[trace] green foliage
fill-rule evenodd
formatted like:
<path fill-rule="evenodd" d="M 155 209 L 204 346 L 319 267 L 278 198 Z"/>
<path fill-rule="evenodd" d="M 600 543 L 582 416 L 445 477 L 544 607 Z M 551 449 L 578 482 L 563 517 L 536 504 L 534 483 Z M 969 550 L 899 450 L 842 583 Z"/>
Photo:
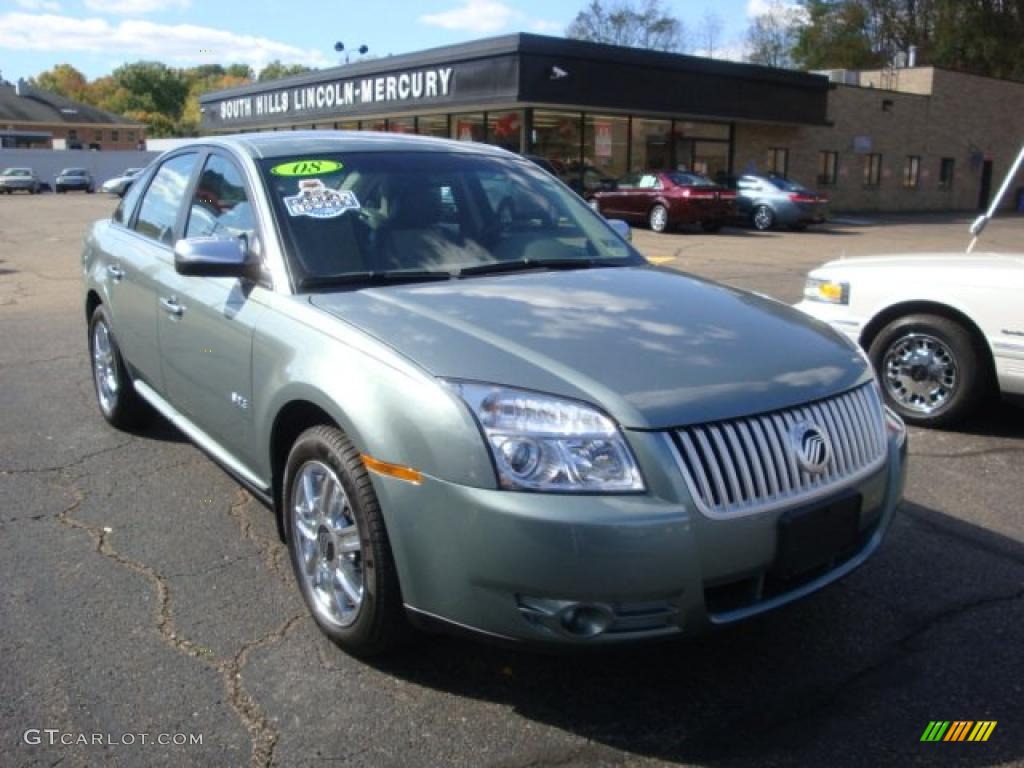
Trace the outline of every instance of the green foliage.
<path fill-rule="evenodd" d="M 310 71 L 310 68 L 299 64 L 289 65 L 282 64 L 281 60 L 273 60 L 266 65 L 260 72 L 258 78 L 258 82 L 265 82 L 300 74 Z"/>
<path fill-rule="evenodd" d="M 879 67 L 885 63 L 885 56 L 876 49 L 872 35 L 871 18 L 866 2 L 854 0 L 805 0 L 804 5 L 807 15 L 807 22 L 800 27 L 792 54 L 792 58 L 798 66 L 807 69 L 848 68 L 855 69 Z"/>

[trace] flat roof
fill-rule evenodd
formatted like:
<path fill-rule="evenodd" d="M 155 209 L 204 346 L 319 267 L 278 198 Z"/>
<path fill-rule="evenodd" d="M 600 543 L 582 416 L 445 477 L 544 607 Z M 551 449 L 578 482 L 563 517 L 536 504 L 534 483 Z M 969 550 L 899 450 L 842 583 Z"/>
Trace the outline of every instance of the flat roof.
<path fill-rule="evenodd" d="M 828 77 L 744 63 L 521 33 L 363 61 L 202 95 L 203 129 L 210 131 L 241 129 L 266 125 L 353 119 L 399 112 L 423 113 L 529 105 L 568 105 L 588 111 L 642 112 L 719 119 L 761 120 L 790 123 L 826 124 Z"/>

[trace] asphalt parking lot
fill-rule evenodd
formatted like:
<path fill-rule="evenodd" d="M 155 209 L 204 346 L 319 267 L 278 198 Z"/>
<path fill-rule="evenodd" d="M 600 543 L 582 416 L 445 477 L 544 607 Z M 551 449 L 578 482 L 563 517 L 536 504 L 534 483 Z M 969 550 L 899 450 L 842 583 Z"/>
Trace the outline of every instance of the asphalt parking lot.
<path fill-rule="evenodd" d="M 994 403 L 959 432 L 912 431 L 907 499 L 880 553 L 847 580 L 782 611 L 699 640 L 593 654 L 549 655 L 511 651 L 461 639 L 430 637 L 400 656 L 373 663 L 355 661 L 324 640 L 306 613 L 270 514 L 165 422 L 134 436 L 108 428 L 96 409 L 89 371 L 78 268 L 80 241 L 89 221 L 109 214 L 115 203 L 103 195 L 0 198 L 0 660 L 0 766 L 269 766 L 603 766 L 679 764 L 709 766 L 1024 765 L 1024 410 Z M 805 234 L 727 229 L 718 235 L 635 233 L 643 253 L 665 264 L 795 302 L 808 268 L 840 255 L 964 248 L 969 218 L 928 217 L 841 221 Z M 920 743 L 931 720 L 996 720 L 998 725 L 987 743 Z M 1013 217 L 989 225 L 985 245 L 1022 250 L 1024 219 Z M 156 745 L 159 734 L 201 735 L 202 744 Z M 103 744 L 60 745 L 60 735 L 103 734 Z M 54 746 L 43 729 L 58 732 Z"/>

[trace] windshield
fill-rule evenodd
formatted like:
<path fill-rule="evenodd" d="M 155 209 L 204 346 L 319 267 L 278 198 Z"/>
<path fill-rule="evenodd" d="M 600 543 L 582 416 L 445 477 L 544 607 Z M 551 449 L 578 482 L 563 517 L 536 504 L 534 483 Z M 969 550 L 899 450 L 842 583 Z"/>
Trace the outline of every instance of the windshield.
<path fill-rule="evenodd" d="M 60 175 L 71 176 L 82 176 L 86 174 L 85 169 L 71 168 L 69 169 L 64 169 Z"/>
<path fill-rule="evenodd" d="M 300 286 L 352 282 L 361 276 L 404 275 L 413 278 L 465 276 L 548 264 L 560 268 L 641 264 L 646 262 L 578 197 L 536 166 L 526 160 L 495 158 L 476 153 L 415 152 L 370 152 L 270 158 L 259 162 Z"/>
<path fill-rule="evenodd" d="M 675 184 L 682 186 L 716 186 L 715 182 L 708 178 L 698 174 L 678 172 L 671 172 L 665 175 Z"/>
<path fill-rule="evenodd" d="M 0 175 L 9 176 L 29 176 L 31 172 L 27 169 L 15 168 L 8 168 L 4 169 Z"/>

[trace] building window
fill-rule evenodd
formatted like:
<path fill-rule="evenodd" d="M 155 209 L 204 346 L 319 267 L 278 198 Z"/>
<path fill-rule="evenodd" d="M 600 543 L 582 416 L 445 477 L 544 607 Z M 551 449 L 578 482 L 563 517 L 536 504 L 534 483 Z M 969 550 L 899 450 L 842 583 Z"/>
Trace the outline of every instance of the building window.
<path fill-rule="evenodd" d="M 823 185 L 835 185 L 837 181 L 838 171 L 838 152 L 832 151 L 821 151 L 819 154 L 819 168 L 817 180 L 818 184 Z"/>
<path fill-rule="evenodd" d="M 450 134 L 449 122 L 448 115 L 443 114 L 441 115 L 431 115 L 418 117 L 417 122 L 417 131 L 419 134 L 441 138 L 448 138 Z"/>
<path fill-rule="evenodd" d="M 135 132 L 134 130 L 130 130 L 126 132 L 126 140 L 130 142 L 134 142 L 135 140 Z"/>
<path fill-rule="evenodd" d="M 472 113 L 468 114 L 452 115 L 452 138 L 463 141 L 483 142 L 485 138 L 484 117 L 483 113 Z"/>
<path fill-rule="evenodd" d="M 119 141 L 119 131 L 116 129 L 112 129 L 111 132 L 111 140 L 115 142 Z"/>
<path fill-rule="evenodd" d="M 663 170 L 672 170 L 672 124 L 670 120 L 634 119 L 632 123 L 632 134 L 630 139 L 631 151 L 630 171 Z M 691 158 L 687 156 L 682 162 L 689 163 Z"/>
<path fill-rule="evenodd" d="M 102 141 L 103 137 L 103 131 L 100 129 L 94 129 L 94 141 Z"/>
<path fill-rule="evenodd" d="M 598 191 L 606 187 L 608 182 L 625 175 L 627 171 L 628 119 L 623 117 L 586 114 L 584 121 L 584 160 L 582 184 L 585 193 Z"/>
<path fill-rule="evenodd" d="M 536 110 L 534 113 L 531 138 L 531 152 L 547 159 L 555 168 L 560 178 L 578 191 L 581 189 L 580 168 L 582 133 L 581 121 L 583 117 L 578 113 L 572 113 Z"/>
<path fill-rule="evenodd" d="M 881 176 L 882 154 L 871 153 L 864 156 L 864 185 L 867 187 L 877 187 L 880 183 Z"/>
<path fill-rule="evenodd" d="M 77 140 L 78 136 L 77 135 L 77 129 L 68 129 L 67 134 L 67 140 Z"/>
<path fill-rule="evenodd" d="M 510 151 L 520 152 L 520 139 L 523 122 L 522 111 L 487 112 L 487 139 L 488 143 L 499 146 Z"/>
<path fill-rule="evenodd" d="M 769 148 L 766 160 L 766 171 L 768 174 L 780 176 L 784 178 L 788 177 L 788 149 L 784 148 Z"/>
<path fill-rule="evenodd" d="M 388 131 L 394 133 L 415 134 L 415 118 L 409 117 L 405 118 L 390 118 L 388 121 Z"/>
<path fill-rule="evenodd" d="M 920 156 L 907 156 L 905 162 L 903 181 L 904 188 L 911 189 L 915 189 L 918 187 L 920 175 Z"/>
<path fill-rule="evenodd" d="M 951 189 L 954 177 L 955 159 L 947 157 L 941 159 L 939 173 L 939 187 L 942 189 Z"/>

